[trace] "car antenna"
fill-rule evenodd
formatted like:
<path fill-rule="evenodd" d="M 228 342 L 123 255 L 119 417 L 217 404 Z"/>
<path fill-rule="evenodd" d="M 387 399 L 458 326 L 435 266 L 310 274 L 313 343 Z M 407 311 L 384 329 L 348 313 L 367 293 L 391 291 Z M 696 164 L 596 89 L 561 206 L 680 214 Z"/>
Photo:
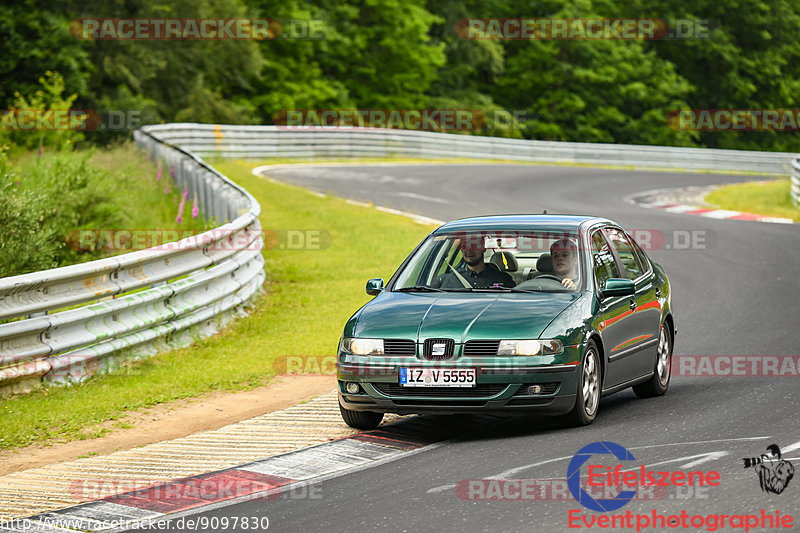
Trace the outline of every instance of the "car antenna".
<path fill-rule="evenodd" d="M 548 214 L 546 209 L 544 209 L 542 213 L 543 214 Z"/>

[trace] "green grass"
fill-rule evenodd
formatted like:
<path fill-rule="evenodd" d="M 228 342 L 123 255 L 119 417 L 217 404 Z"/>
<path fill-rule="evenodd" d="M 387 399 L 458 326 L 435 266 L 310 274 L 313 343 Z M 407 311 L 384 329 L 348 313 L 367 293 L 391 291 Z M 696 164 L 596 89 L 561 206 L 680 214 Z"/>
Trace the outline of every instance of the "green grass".
<path fill-rule="evenodd" d="M 323 250 L 264 250 L 267 277 L 266 294 L 258 298 L 250 316 L 232 322 L 221 334 L 199 341 L 193 346 L 165 353 L 140 361 L 116 374 L 102 375 L 72 387 L 51 387 L 3 400 L 0 410 L 0 449 L 9 449 L 51 440 L 70 440 L 90 438 L 109 432 L 107 421 L 124 419 L 125 412 L 210 392 L 243 390 L 265 384 L 275 373 L 273 362 L 282 355 L 334 355 L 344 322 L 355 310 L 369 299 L 363 290 L 366 280 L 373 277 L 388 278 L 411 250 L 433 228 L 418 224 L 406 218 L 348 204 L 342 199 L 329 196 L 321 198 L 300 188 L 255 177 L 251 173 L 252 163 L 234 161 L 217 164 L 221 171 L 248 189 L 260 202 L 262 209 L 261 221 L 265 230 L 324 230 L 332 236 L 331 245 Z"/>
<path fill-rule="evenodd" d="M 800 222 L 800 209 L 793 206 L 790 193 L 790 180 L 774 180 L 776 181 L 754 182 L 723 186 L 709 193 L 705 198 L 705 202 L 718 206 L 719 208 L 769 216 L 793 219 L 796 222 Z"/>
<path fill-rule="evenodd" d="M 141 154 L 133 143 L 126 143 L 107 150 L 97 150 L 91 158 L 90 163 L 107 171 L 111 179 L 108 185 L 115 202 L 124 216 L 124 229 L 147 229 L 202 230 L 214 226 L 213 222 L 205 223 L 202 211 L 196 220 L 191 215 L 193 196 L 189 197 L 186 202 L 181 223 L 175 222 L 183 191 L 170 182 L 170 168 L 165 164 L 162 170 L 162 181 L 156 181 L 157 165 Z M 169 193 L 165 192 L 169 182 Z"/>

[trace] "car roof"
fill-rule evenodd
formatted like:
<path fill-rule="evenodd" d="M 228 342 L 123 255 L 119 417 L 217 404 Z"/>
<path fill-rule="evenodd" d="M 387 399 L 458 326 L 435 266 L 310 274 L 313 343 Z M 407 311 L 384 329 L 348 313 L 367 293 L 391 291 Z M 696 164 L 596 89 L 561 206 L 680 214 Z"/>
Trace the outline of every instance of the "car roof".
<path fill-rule="evenodd" d="M 471 230 L 538 230 L 561 231 L 576 231 L 584 222 L 594 222 L 613 223 L 612 221 L 600 217 L 581 215 L 543 214 L 515 214 L 513 215 L 494 215 L 465 218 L 446 223 L 438 228 L 434 233 Z"/>

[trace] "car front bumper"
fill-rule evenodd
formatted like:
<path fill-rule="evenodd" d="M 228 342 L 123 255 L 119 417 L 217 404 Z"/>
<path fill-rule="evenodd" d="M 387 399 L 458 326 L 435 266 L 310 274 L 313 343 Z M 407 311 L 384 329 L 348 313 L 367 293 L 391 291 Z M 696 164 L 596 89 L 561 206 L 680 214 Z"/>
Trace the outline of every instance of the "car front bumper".
<path fill-rule="evenodd" d="M 426 361 L 413 357 L 368 357 L 340 354 L 337 364 L 339 400 L 343 407 L 352 410 L 404 414 L 434 413 L 438 414 L 529 411 L 555 415 L 569 412 L 574 406 L 579 377 L 580 364 L 559 364 L 552 360 L 549 364 L 532 364 L 531 358 L 480 358 L 439 361 Z M 432 367 L 444 369 L 476 368 L 476 385 L 472 387 L 405 387 L 399 384 L 399 372 L 402 367 Z M 346 392 L 345 383 L 356 382 L 360 387 L 359 393 L 353 394 Z M 533 395 L 527 390 L 530 385 L 540 385 L 543 391 Z"/>

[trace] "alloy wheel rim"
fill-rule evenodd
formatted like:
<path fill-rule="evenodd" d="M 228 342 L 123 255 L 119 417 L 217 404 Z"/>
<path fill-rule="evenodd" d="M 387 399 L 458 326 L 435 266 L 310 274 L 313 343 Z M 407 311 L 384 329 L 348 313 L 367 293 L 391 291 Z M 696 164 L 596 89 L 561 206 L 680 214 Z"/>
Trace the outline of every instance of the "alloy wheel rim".
<path fill-rule="evenodd" d="M 658 349 L 657 366 L 657 370 L 659 381 L 662 386 L 666 385 L 669 379 L 669 374 L 671 362 L 668 337 L 664 327 L 661 327 Z"/>
<path fill-rule="evenodd" d="M 596 356 L 594 351 L 587 352 L 585 361 L 583 367 L 582 390 L 584 405 L 584 409 L 587 415 L 592 416 L 596 410 L 599 400 L 599 367 Z"/>

